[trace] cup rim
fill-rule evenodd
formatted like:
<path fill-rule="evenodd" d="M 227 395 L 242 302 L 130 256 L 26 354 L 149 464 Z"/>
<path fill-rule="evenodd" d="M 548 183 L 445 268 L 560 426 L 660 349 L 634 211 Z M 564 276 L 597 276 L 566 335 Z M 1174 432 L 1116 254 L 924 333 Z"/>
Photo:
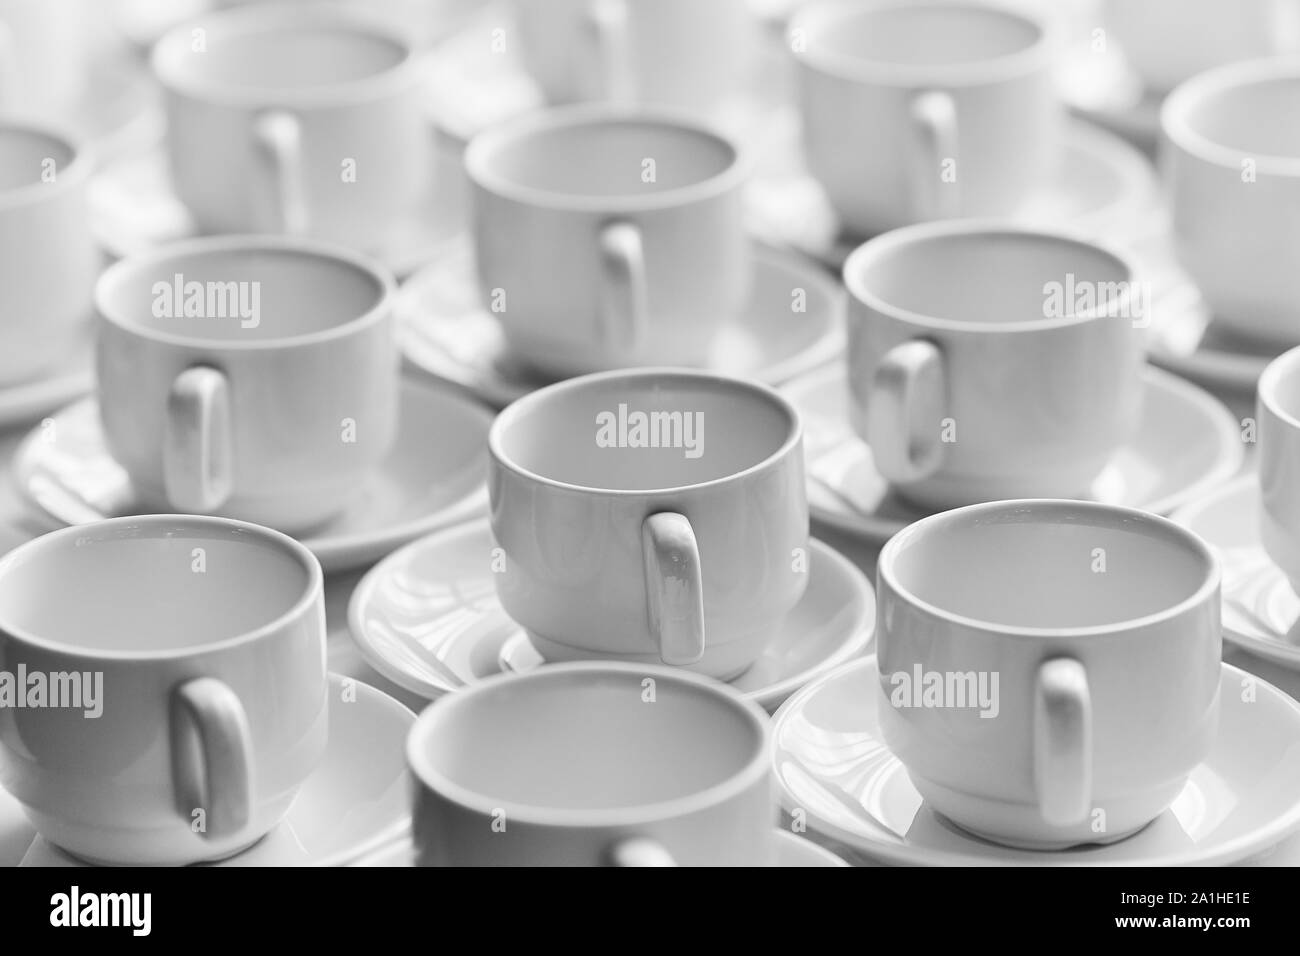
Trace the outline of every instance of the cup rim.
<path fill-rule="evenodd" d="M 1293 79 L 1300 85 L 1300 57 L 1283 55 L 1236 62 L 1209 69 L 1182 82 L 1164 99 L 1160 111 L 1160 126 L 1167 143 L 1195 158 L 1239 172 L 1242 159 L 1248 156 L 1254 160 L 1258 171 L 1277 176 L 1300 177 L 1300 154 L 1292 156 L 1262 153 L 1232 146 L 1207 137 L 1196 129 L 1190 118 L 1193 111 L 1211 95 L 1231 91 L 1235 92 L 1277 79 Z"/>
<path fill-rule="evenodd" d="M 535 110 L 487 128 L 473 136 L 464 151 L 463 166 L 468 179 L 485 193 L 530 206 L 556 210 L 615 214 L 643 212 L 679 207 L 719 196 L 743 185 L 753 171 L 750 148 L 685 112 L 665 107 L 623 106 L 599 103 L 582 103 Z M 731 152 L 731 160 L 723 170 L 707 178 L 680 187 L 637 194 L 607 195 L 577 195 L 523 185 L 497 173 L 491 162 L 502 149 L 540 132 L 629 121 L 674 128 L 713 140 Z"/>
<path fill-rule="evenodd" d="M 253 351 L 314 345 L 349 336 L 382 321 L 391 313 L 397 285 L 386 268 L 368 257 L 336 244 L 308 238 L 262 234 L 235 234 L 194 238 L 168 243 L 121 259 L 107 267 L 96 280 L 93 297 L 95 312 L 105 321 L 131 336 L 175 347 L 206 349 L 223 352 L 236 351 Z M 270 338 L 220 339 L 183 335 L 141 325 L 130 318 L 130 310 L 117 308 L 110 298 L 120 286 L 142 270 L 177 257 L 195 253 L 251 252 L 294 253 L 344 264 L 372 279 L 379 290 L 376 302 L 364 312 L 336 325 L 295 335 Z"/>
<path fill-rule="evenodd" d="M 46 137 L 56 141 L 71 153 L 72 158 L 61 170 L 57 170 L 54 183 L 34 182 L 11 189 L 0 190 L 0 212 L 28 205 L 33 205 L 83 185 L 93 172 L 93 157 L 91 148 L 77 136 L 58 124 L 41 119 L 0 111 L 0 127 L 16 129 Z"/>
<path fill-rule="evenodd" d="M 188 20 L 169 29 L 153 46 L 149 60 L 153 74 L 164 90 L 207 102 L 236 107 L 330 108 L 368 102 L 418 83 L 423 71 L 423 60 L 412 33 L 390 19 L 370 11 L 324 2 L 299 3 L 280 0 L 272 3 L 247 5 L 213 12 L 201 20 Z M 244 86 L 234 87 L 201 79 L 176 64 L 180 48 L 189 44 L 192 29 L 206 29 L 210 41 L 213 36 L 233 37 L 270 32 L 287 25 L 297 28 L 308 26 L 342 26 L 395 44 L 403 53 L 396 63 L 368 76 L 307 87 Z"/>
<path fill-rule="evenodd" d="M 130 525 L 165 526 L 179 523 L 192 527 L 213 527 L 228 531 L 239 531 L 261 539 L 294 557 L 307 572 L 308 579 L 302 593 L 288 609 L 270 621 L 250 630 L 209 643 L 151 650 L 134 650 L 114 648 L 92 648 L 48 639 L 0 619 L 0 633 L 25 644 L 65 656 L 116 662 L 172 661 L 204 654 L 226 651 L 251 643 L 278 631 L 308 612 L 323 592 L 323 572 L 316 556 L 297 540 L 266 526 L 231 518 L 183 514 L 151 514 L 108 518 L 86 524 L 68 526 L 27 541 L 0 557 L 0 583 L 9 568 L 34 554 L 58 545 L 66 538 L 75 538 Z"/>
<path fill-rule="evenodd" d="M 1027 226 L 1004 220 L 965 219 L 919 223 L 894 229 L 864 242 L 850 253 L 841 270 L 843 282 L 852 299 L 895 321 L 931 329 L 972 334 L 1026 333 L 1070 327 L 1105 318 L 1114 310 L 1126 310 L 1130 305 L 1138 271 L 1130 256 L 1107 244 L 1072 230 Z M 1036 239 L 1082 247 L 1110 258 L 1121 266 L 1126 274 L 1123 288 L 1118 296 L 1090 309 L 1064 316 L 1037 318 L 1027 321 L 970 322 L 916 312 L 886 301 L 869 288 L 863 276 L 864 270 L 882 256 L 902 246 L 916 245 L 933 239 L 980 235 L 990 238 L 1002 236 Z"/>
<path fill-rule="evenodd" d="M 850 81 L 902 88 L 908 88 L 930 84 L 959 88 L 999 82 L 1049 68 L 1053 50 L 1054 30 L 1049 22 L 1022 9 L 993 0 L 869 0 L 821 0 L 802 9 L 791 19 L 786 38 L 795 31 L 833 26 L 854 17 L 894 10 L 957 9 L 1006 17 L 1036 29 L 1037 37 L 1030 45 L 1006 54 L 968 62 L 940 64 L 912 64 L 890 63 L 839 53 L 809 49 L 792 51 L 797 62 L 809 69 Z"/>
<path fill-rule="evenodd" d="M 500 809 L 511 819 L 533 825 L 586 829 L 641 825 L 684 816 L 730 800 L 768 777 L 767 754 L 771 737 L 768 717 L 757 705 L 726 684 L 680 668 L 607 661 L 584 661 L 550 664 L 529 673 L 505 673 L 494 675 L 462 690 L 439 698 L 420 714 L 407 737 L 406 749 L 407 763 L 420 786 L 474 812 L 487 816 Z M 749 723 L 756 732 L 757 744 L 748 760 L 728 777 L 702 790 L 658 802 L 591 809 L 540 806 L 501 799 L 457 783 L 436 768 L 428 757 L 428 742 L 455 714 L 478 698 L 518 682 L 564 681 L 581 674 L 612 675 L 689 685 L 693 692 L 719 700 Z"/>
<path fill-rule="evenodd" d="M 923 517 L 899 532 L 884 545 L 878 559 L 877 571 L 882 590 L 885 585 L 907 604 L 947 623 L 971 630 L 1019 639 L 1102 637 L 1124 631 L 1144 628 L 1175 619 L 1203 603 L 1219 589 L 1222 571 L 1219 559 L 1210 547 L 1192 531 L 1164 517 L 1130 507 L 1073 499 L 1036 498 L 999 500 L 961 507 Z M 1206 563 L 1209 570 L 1194 591 L 1176 604 L 1143 616 L 1103 624 L 1068 627 L 1039 627 L 998 623 L 956 613 L 923 600 L 898 580 L 895 566 L 899 552 L 920 536 L 937 533 L 954 522 L 967 522 L 983 514 L 1038 509 L 1048 512 L 1090 512 L 1121 518 L 1157 529 L 1166 537 L 1179 539 L 1190 546 Z"/>
<path fill-rule="evenodd" d="M 617 369 L 574 377 L 546 386 L 518 399 L 497 414 L 487 434 L 490 461 L 519 478 L 557 490 L 614 498 L 654 496 L 683 493 L 712 488 L 736 481 L 770 468 L 799 449 L 803 433 L 802 417 L 792 403 L 777 390 L 760 383 L 704 370 L 676 367 L 648 367 L 628 369 Z M 640 489 L 604 488 L 561 481 L 538 473 L 521 465 L 503 449 L 505 431 L 521 416 L 537 405 L 550 401 L 555 396 L 568 391 L 575 391 L 591 384 L 615 379 L 630 380 L 652 379 L 660 381 L 674 378 L 704 381 L 755 394 L 781 410 L 789 423 L 787 434 L 780 446 L 764 458 L 738 471 L 704 481 L 681 485 Z"/>
<path fill-rule="evenodd" d="M 1277 394 L 1283 379 L 1295 376 L 1300 362 L 1300 345 L 1284 352 L 1269 362 L 1260 376 L 1257 386 L 1257 399 L 1259 404 L 1274 417 L 1294 429 L 1300 430 L 1300 416 L 1283 409 Z"/>

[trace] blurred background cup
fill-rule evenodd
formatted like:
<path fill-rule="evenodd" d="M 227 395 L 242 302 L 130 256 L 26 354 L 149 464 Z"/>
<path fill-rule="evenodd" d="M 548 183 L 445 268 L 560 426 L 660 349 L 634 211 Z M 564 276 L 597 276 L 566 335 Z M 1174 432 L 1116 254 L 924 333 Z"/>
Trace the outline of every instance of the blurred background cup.
<path fill-rule="evenodd" d="M 804 149 L 809 170 L 824 188 L 847 230 L 863 237 L 917 221 L 972 216 L 1011 215 L 1051 179 L 1059 163 L 1064 116 L 1052 79 L 1056 49 L 1049 27 L 1027 13 L 966 0 L 830 0 L 805 7 L 791 22 L 789 41 L 797 59 Z"/>
<path fill-rule="evenodd" d="M 990 222 L 944 222 L 906 227 L 869 241 L 850 254 L 843 271 L 850 297 L 847 359 L 853 423 L 871 449 L 876 468 L 901 494 L 923 506 L 944 508 L 1001 498 L 1084 495 L 1138 421 L 1144 353 L 1140 329 L 1148 320 L 1149 298 L 1126 257 L 1069 234 Z"/>
<path fill-rule="evenodd" d="M 1178 258 L 1195 281 L 1222 326 L 1243 336 L 1283 347 L 1300 343 L 1300 162 L 1300 57 L 1236 63 L 1201 74 L 1181 85 L 1165 100 L 1161 113 L 1163 164 L 1171 202 L 1174 238 Z"/>
<path fill-rule="evenodd" d="M 884 740 L 928 805 L 958 825 L 995 842 L 1043 850 L 1123 839 L 1157 817 L 1179 796 L 1192 770 L 1204 759 L 1217 732 L 1221 668 L 1220 571 L 1214 555 L 1197 536 L 1165 519 L 1132 509 L 1077 501 L 1019 500 L 971 506 L 921 519 L 890 539 L 879 556 L 877 653 L 881 691 L 878 709 Z"/>
<path fill-rule="evenodd" d="M 130 475 L 142 507 L 227 515 L 293 531 L 315 526 L 343 509 L 389 450 L 397 430 L 399 361 L 393 330 L 393 280 L 377 266 L 345 250 L 307 240 L 272 237 L 217 237 L 177 243 L 123 260 L 106 270 L 96 289 L 99 330 L 97 361 L 99 405 L 108 450 Z"/>
<path fill-rule="evenodd" d="M 1240 60 L 1300 52 L 1300 0 L 1106 0 L 1103 6 L 1103 24 L 1122 50 L 1126 62 L 1142 78 L 1145 88 L 1162 94 L 1199 72 Z"/>
<path fill-rule="evenodd" d="M 505 557 L 506 571 L 494 577 L 503 608 L 525 630 L 541 655 L 549 661 L 594 658 L 680 665 L 726 680 L 742 672 L 760 656 L 807 587 L 808 522 L 800 419 L 784 398 L 764 386 L 709 373 L 656 369 L 591 375 L 544 388 L 515 402 L 497 417 L 489 436 L 489 485 L 493 534 Z"/>
<path fill-rule="evenodd" d="M 741 92 L 756 53 L 759 28 L 748 0 L 538 0 L 515 0 L 514 7 L 524 65 L 540 86 L 549 102 L 557 104 L 594 101 L 669 107 L 705 115 L 712 114 Z"/>
<path fill-rule="evenodd" d="M 525 362 L 557 377 L 633 365 L 703 365 L 718 329 L 747 304 L 752 274 L 750 245 L 743 228 L 742 192 L 751 166 L 734 142 L 677 114 L 599 106 L 578 106 L 539 111 L 501 124 L 476 136 L 465 153 L 465 169 L 472 184 L 473 230 L 481 297 L 503 328 L 510 349 Z"/>
<path fill-rule="evenodd" d="M 328 712 L 322 572 L 313 554 L 283 534 L 242 522 L 191 516 L 154 515 L 107 520 L 56 531 L 18 547 L 0 560 L 0 659 L 12 673 L 59 675 L 60 706 L 0 708 L 0 782 L 18 799 L 35 828 L 49 841 L 86 861 L 116 864 L 183 864 L 229 857 L 258 840 L 278 823 L 325 752 Z"/>
<path fill-rule="evenodd" d="M 91 31 L 86 28 L 90 15 L 87 0 L 0 0 L 0 110 L 15 110 L 34 114 L 67 104 L 85 91 L 87 86 Z"/>
<path fill-rule="evenodd" d="M 1293 590 L 1300 595 L 1300 348 L 1294 348 L 1275 359 L 1267 367 L 1258 382 L 1257 405 L 1259 471 L 1262 511 L 1259 517 L 1262 544 L 1272 560 L 1286 574 Z"/>
<path fill-rule="evenodd" d="M 772 864 L 774 804 L 767 755 L 768 726 L 764 713 L 729 687 L 695 675 L 660 667 L 589 663 L 549 666 L 525 675 L 502 675 L 443 698 L 424 711 L 408 737 L 407 754 L 415 783 L 413 830 L 418 866 L 763 866 Z"/>
<path fill-rule="evenodd" d="M 36 378 L 66 356 L 80 333 L 89 328 L 94 282 L 101 263 L 88 223 L 86 191 L 93 161 L 67 136 L 27 120 L 0 117 L 0 388 Z"/>
<path fill-rule="evenodd" d="M 421 111 L 422 66 L 411 39 L 387 20 L 346 6 L 324 3 L 266 3 L 214 13 L 170 31 L 154 48 L 153 69 L 165 92 L 170 168 L 176 191 L 204 233 L 275 232 L 330 239 L 355 248 L 374 248 L 425 191 L 432 167 L 430 142 Z"/>

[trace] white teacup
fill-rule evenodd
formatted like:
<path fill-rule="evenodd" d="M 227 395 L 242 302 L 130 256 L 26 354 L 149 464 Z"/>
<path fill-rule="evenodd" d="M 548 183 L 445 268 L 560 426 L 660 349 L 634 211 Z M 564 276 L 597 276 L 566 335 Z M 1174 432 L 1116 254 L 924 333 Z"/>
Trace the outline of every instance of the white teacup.
<path fill-rule="evenodd" d="M 1283 570 L 1295 591 L 1300 594 L 1300 348 L 1295 348 L 1274 359 L 1265 370 L 1258 382 L 1257 409 L 1259 464 L 1259 480 L 1262 503 L 1260 526 L 1262 544 L 1274 563 Z"/>
<path fill-rule="evenodd" d="M 1107 0 L 1104 9 L 1105 28 L 1112 34 L 1123 51 L 1126 60 L 1153 92 L 1165 92 L 1200 72 L 1235 61 L 1300 52 L 1300 0 Z"/>
<path fill-rule="evenodd" d="M 0 661 L 10 674 L 40 675 L 61 697 L 46 697 L 47 707 L 0 707 L 0 782 L 20 801 L 33 825 L 50 841 L 84 860 L 117 864 L 181 864 L 230 856 L 257 841 L 283 818 L 299 788 L 324 755 L 328 725 L 322 571 L 313 554 L 281 533 L 242 522 L 191 516 L 153 515 L 102 521 L 52 532 L 0 557 Z"/>
<path fill-rule="evenodd" d="M 0 0 L 0 110 L 18 110 L 33 114 L 55 109 L 66 109 L 77 96 L 85 91 L 88 72 L 91 31 L 86 27 L 91 15 L 86 0 Z"/>
<path fill-rule="evenodd" d="M 805 159 L 849 232 L 864 236 L 923 220 L 1011 214 L 1045 184 L 1057 169 L 1064 117 L 1052 79 L 1055 46 L 1047 26 L 1024 13 L 968 0 L 830 0 L 805 9 L 791 21 L 790 41 L 798 61 Z"/>
<path fill-rule="evenodd" d="M 493 531 L 506 565 L 495 581 L 503 607 L 527 632 L 541 655 L 550 661 L 595 658 L 680 665 L 726 680 L 740 673 L 759 657 L 807 586 L 808 521 L 800 419 L 785 399 L 764 386 L 712 374 L 670 369 L 594 374 L 550 386 L 515 402 L 498 416 L 489 434 L 489 485 Z"/>
<path fill-rule="evenodd" d="M 91 170 L 91 159 L 63 135 L 24 120 L 0 119 L 0 387 L 35 378 L 66 355 L 77 337 L 90 323 L 93 285 L 101 262 L 87 222 L 86 186 Z"/>
<path fill-rule="evenodd" d="M 379 267 L 345 250 L 311 241 L 272 237 L 221 237 L 176 243 L 120 261 L 105 271 L 96 288 L 99 334 L 97 368 L 100 411 L 109 452 L 129 473 L 142 505 L 162 510 L 221 514 L 295 531 L 319 524 L 341 510 L 387 453 L 397 430 L 399 359 L 393 331 L 393 280 Z"/>
<path fill-rule="evenodd" d="M 547 667 L 525 675 L 502 675 L 443 698 L 424 711 L 408 737 L 407 754 L 415 781 L 413 828 L 419 866 L 764 866 L 772 862 L 773 796 L 767 762 L 768 719 L 759 708 L 725 685 L 677 670 L 606 663 L 581 663 Z"/>
<path fill-rule="evenodd" d="M 754 54 L 758 28 L 748 0 L 551 0 L 516 0 L 514 5 L 524 64 L 551 103 L 600 101 L 670 107 L 705 115 L 720 108 L 741 89 Z"/>
<path fill-rule="evenodd" d="M 1039 499 L 976 505 L 921 519 L 889 540 L 879 557 L 877 651 L 882 692 L 879 715 L 885 741 L 927 803 L 957 824 L 995 842 L 1042 849 L 1116 841 L 1144 826 L 1167 808 L 1208 751 L 1217 728 L 1220 680 L 1220 573 L 1217 560 L 1199 537 L 1165 519 L 1131 509 L 1085 502 Z"/>
<path fill-rule="evenodd" d="M 1235 63 L 1200 75 L 1179 86 L 1165 101 L 1161 113 L 1163 162 L 1171 196 L 1174 235 L 1178 254 L 1222 325 L 1254 338 L 1283 345 L 1300 344 L 1300 215 L 1295 214 L 1300 205 L 1300 58 Z"/>
<path fill-rule="evenodd" d="M 432 165 L 428 134 L 421 110 L 422 67 L 412 40 L 384 19 L 339 4 L 276 3 L 223 11 L 170 31 L 154 48 L 153 69 L 165 91 L 170 167 L 176 191 L 204 233 L 277 232 L 331 239 L 356 248 L 370 248 L 382 241 L 395 219 L 407 212 L 425 188 Z"/>
<path fill-rule="evenodd" d="M 474 235 L 481 295 L 503 328 L 509 346 L 523 361 L 560 376 L 634 365 L 703 365 L 719 327 L 743 308 L 750 292 L 751 266 L 749 242 L 743 230 L 742 191 L 750 166 L 736 145 L 719 134 L 673 114 L 594 106 L 539 111 L 479 133 L 466 150 L 465 167 L 473 188 Z"/>
<path fill-rule="evenodd" d="M 905 496 L 926 507 L 941 508 L 1001 498 L 1084 495 L 1135 425 L 1141 397 L 1140 369 L 1144 360 L 1140 327 L 1147 323 L 1148 299 L 1127 258 L 1069 234 L 988 222 L 946 222 L 906 227 L 870 240 L 852 253 L 843 268 L 850 295 L 848 365 L 854 425 L 870 446 L 878 471 Z"/>

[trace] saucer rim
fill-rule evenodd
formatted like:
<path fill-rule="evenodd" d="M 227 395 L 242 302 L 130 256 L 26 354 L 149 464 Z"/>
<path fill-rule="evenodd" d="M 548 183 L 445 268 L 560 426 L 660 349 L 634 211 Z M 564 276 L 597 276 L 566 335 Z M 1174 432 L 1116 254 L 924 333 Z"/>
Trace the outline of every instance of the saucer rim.
<path fill-rule="evenodd" d="M 817 287 L 827 303 L 820 333 L 805 347 L 744 375 L 772 388 L 778 388 L 798 377 L 834 361 L 842 352 L 847 340 L 846 315 L 847 293 L 816 259 L 799 249 L 775 244 L 747 234 L 756 270 L 781 270 L 798 275 L 801 283 Z M 417 300 L 417 288 L 427 281 L 423 275 L 441 265 L 442 257 L 465 252 L 471 234 L 464 230 L 445 241 L 421 266 L 401 281 L 394 301 L 397 320 L 397 339 L 403 361 L 421 375 L 465 391 L 477 400 L 499 409 L 537 390 L 531 385 L 520 385 L 494 373 L 487 377 L 475 375 L 476 368 L 448 359 L 441 368 L 421 360 L 430 348 L 412 346 L 410 327 L 429 318 L 413 318 L 419 311 L 411 304 Z M 719 374 L 742 374 L 701 365 L 696 371 Z M 729 325 L 747 325 L 744 316 L 727 321 Z"/>
<path fill-rule="evenodd" d="M 1240 496 L 1258 497 L 1258 475 L 1252 472 L 1237 477 L 1213 489 L 1206 495 L 1185 505 L 1170 515 L 1171 519 L 1201 537 L 1217 553 L 1221 547 L 1196 527 L 1199 518 L 1206 512 Z M 1273 637 L 1265 639 L 1234 629 L 1230 626 L 1228 617 L 1224 614 L 1221 628 L 1225 640 L 1240 649 L 1291 671 L 1300 671 L 1300 646 L 1290 644 Z M 1255 550 L 1267 557 L 1262 545 L 1257 545 Z"/>
<path fill-rule="evenodd" d="M 807 809 L 809 829 L 876 863 L 915 866 L 1076 866 L 1080 867 L 1221 866 L 1241 861 L 1278 844 L 1300 829 L 1300 798 L 1287 811 L 1271 819 L 1267 824 L 1224 843 L 1207 855 L 1198 855 L 1195 848 L 1175 856 L 1121 860 L 1089 859 L 1066 862 L 1059 851 L 1045 851 L 1041 862 L 1032 863 L 1019 859 L 1006 859 L 1004 854 L 1031 852 L 980 841 L 978 837 L 966 836 L 974 845 L 988 847 L 984 855 L 909 846 L 901 836 L 896 843 L 872 842 Z M 851 671 L 877 666 L 877 656 L 873 652 L 819 677 L 793 695 L 772 718 L 769 765 L 778 793 L 777 803 L 782 816 L 790 814 L 792 796 L 781 777 L 779 759 L 787 751 L 780 745 L 790 715 L 802 710 L 807 700 L 835 680 L 846 678 Z M 1276 704 L 1291 712 L 1293 725 L 1300 727 L 1300 703 L 1268 681 L 1220 660 L 1220 680 L 1249 677 L 1264 694 L 1272 694 Z"/>
<path fill-rule="evenodd" d="M 1167 516 L 1235 478 L 1246 459 L 1235 418 L 1227 406 L 1204 388 L 1169 371 L 1148 364 L 1141 369 L 1144 395 L 1153 390 L 1159 390 L 1176 398 L 1186 408 L 1196 407 L 1213 426 L 1213 433 L 1220 452 L 1212 468 L 1192 482 L 1153 501 L 1123 502 L 1125 506 Z M 912 518 L 901 522 L 884 521 L 854 509 L 852 515 L 826 509 L 809 501 L 811 518 L 860 541 L 881 545 L 911 523 L 938 511 L 918 510 Z M 825 386 L 825 380 L 847 375 L 847 369 L 833 363 L 812 370 L 778 387 L 806 418 L 810 417 L 795 393 Z M 1126 449 L 1132 446 L 1131 440 L 1120 447 Z M 817 480 L 809 474 L 808 480 L 811 484 Z M 855 436 L 865 447 L 865 440 Z"/>
<path fill-rule="evenodd" d="M 356 584 L 348 600 L 347 627 L 349 636 L 367 664 L 382 676 L 403 689 L 431 703 L 464 687 L 438 687 L 401 669 L 373 646 L 363 619 L 364 608 L 371 603 L 379 581 L 424 549 L 435 547 L 454 537 L 468 537 L 485 530 L 490 535 L 490 518 L 485 516 L 436 530 L 392 552 L 369 569 Z M 861 602 L 862 612 L 854 628 L 822 663 L 757 690 L 736 692 L 771 714 L 802 687 L 848 662 L 859 659 L 874 641 L 877 609 L 875 590 L 867 575 L 830 543 L 809 535 L 809 548 L 817 554 L 816 560 L 824 560 L 828 554 L 847 580 L 854 585 L 855 595 Z"/>

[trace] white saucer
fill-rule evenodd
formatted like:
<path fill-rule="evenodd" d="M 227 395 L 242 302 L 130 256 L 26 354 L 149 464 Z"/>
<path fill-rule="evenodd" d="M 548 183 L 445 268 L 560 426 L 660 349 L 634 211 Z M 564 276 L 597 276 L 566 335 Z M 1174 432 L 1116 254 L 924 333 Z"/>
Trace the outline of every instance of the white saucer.
<path fill-rule="evenodd" d="M 394 548 L 431 531 L 472 518 L 486 511 L 486 438 L 492 416 L 487 409 L 451 389 L 406 378 L 402 384 L 402 406 L 398 433 L 393 449 L 379 470 L 342 514 L 299 539 L 316 555 L 327 573 L 373 562 Z M 129 478 L 104 447 L 96 400 L 90 397 L 51 416 L 55 440 L 47 441 L 44 426 L 36 428 L 20 445 L 13 462 L 14 478 L 25 499 L 60 525 L 79 524 L 112 516 L 138 513 Z"/>
<path fill-rule="evenodd" d="M 1240 468 L 1244 454 L 1239 429 L 1231 414 L 1217 400 L 1200 389 L 1158 369 L 1145 368 L 1143 406 L 1137 431 L 1093 484 L 1092 499 L 1165 514 L 1233 476 Z M 849 424 L 846 371 L 840 362 L 788 383 L 782 390 L 804 416 L 809 502 L 813 518 L 849 533 L 880 542 L 928 513 L 896 495 L 875 469 L 870 449 Z"/>
<path fill-rule="evenodd" d="M 933 812 L 915 791 L 901 763 L 886 748 L 880 738 L 876 710 L 880 689 L 875 655 L 839 667 L 791 697 L 774 717 L 772 762 L 783 814 L 802 809 L 810 831 L 874 860 L 903 865 L 1220 865 L 1237 862 L 1273 847 L 1300 826 L 1300 704 L 1267 683 L 1225 663 L 1222 668 L 1220 727 L 1209 757 L 1192 774 L 1186 787 L 1168 810 L 1138 834 L 1117 843 L 1046 852 L 1005 848 L 969 835 Z M 1243 703 L 1242 687 L 1253 681 L 1255 700 Z"/>
<path fill-rule="evenodd" d="M 830 851 L 808 840 L 781 829 L 775 829 L 774 835 L 777 851 L 777 859 L 773 866 L 787 868 L 830 867 L 846 867 L 850 865 Z M 408 838 L 358 860 L 349 865 L 363 867 L 414 867 L 414 848 Z"/>
<path fill-rule="evenodd" d="M 436 378 L 459 385 L 490 404 L 502 406 L 554 380 L 528 369 L 507 353 L 499 323 L 479 302 L 472 251 L 467 240 L 443 247 L 432 262 L 402 284 L 398 299 L 399 337 L 407 361 Z M 843 349 L 843 294 L 836 284 L 813 264 L 792 253 L 756 246 L 754 287 L 748 305 L 717 334 L 708 365 L 711 370 L 754 378 L 769 384 L 780 383 L 836 357 Z M 792 290 L 805 289 L 805 313 L 792 312 Z"/>
<path fill-rule="evenodd" d="M 367 662 L 385 677 L 407 690 L 430 700 L 506 670 L 527 670 L 543 664 L 522 631 L 506 614 L 497 600 L 492 563 L 495 543 L 487 520 L 482 520 L 437 532 L 396 552 L 372 568 L 357 585 L 350 600 L 348 616 L 351 633 Z M 814 676 L 866 651 L 875 628 L 875 602 L 872 587 L 854 565 L 822 542 L 810 542 L 810 580 L 804 596 L 792 612 L 775 644 L 731 685 L 770 711 Z"/>
<path fill-rule="evenodd" d="M 1261 502 L 1257 475 L 1250 474 L 1228 484 L 1173 514 L 1173 519 L 1198 534 L 1218 553 L 1222 562 L 1222 625 L 1225 638 L 1246 651 L 1292 669 L 1300 669 L 1300 602 L 1282 570 L 1274 564 L 1262 547 L 1259 530 Z"/>
<path fill-rule="evenodd" d="M 409 781 L 405 758 L 405 739 L 416 715 L 391 697 L 364 683 L 351 681 L 355 699 L 344 700 L 345 679 L 332 673 L 328 748 L 320 765 L 305 782 L 284 820 L 256 845 L 213 866 L 339 866 L 393 842 L 409 830 Z M 37 834 L 21 860 L 21 866 L 85 866 Z M 29 826 L 17 802 L 0 788 L 0 847 L 10 843 L 5 838 Z"/>
<path fill-rule="evenodd" d="M 89 198 L 92 227 L 101 246 L 116 259 L 166 243 L 200 234 L 183 202 L 173 192 L 165 153 L 159 147 L 127 155 L 101 169 L 91 180 Z M 461 233 L 465 219 L 465 199 L 458 175 L 434 175 L 435 184 L 424 201 L 411 206 L 404 217 L 394 222 L 381 247 L 366 250 L 399 276 L 409 275 L 431 258 L 439 247 Z"/>
<path fill-rule="evenodd" d="M 1159 114 L 1163 93 L 1150 90 L 1113 41 L 1108 38 L 1108 48 L 1104 55 L 1091 49 L 1091 35 L 1088 42 L 1076 44 L 1061 58 L 1056 71 L 1057 86 L 1067 106 L 1077 115 L 1117 134 L 1148 154 L 1155 154 L 1160 136 Z"/>
<path fill-rule="evenodd" d="M 1150 229 L 1150 219 L 1158 216 L 1159 190 L 1156 176 L 1148 160 L 1132 146 L 1112 134 L 1076 120 L 1067 127 L 1062 167 L 1052 186 L 1009 217 L 1024 223 L 1070 227 L 1087 234 L 1124 237 Z M 748 189 L 748 218 L 751 231 L 766 242 L 795 249 L 838 271 L 849 253 L 867 237 L 845 234 L 825 192 L 804 167 L 798 143 L 798 123 L 791 121 L 786 123 L 786 143 L 774 150 L 788 153 L 783 164 L 768 158 Z"/>
<path fill-rule="evenodd" d="M 0 388 L 0 430 L 27 424 L 91 391 L 94 386 L 93 336 L 88 320 L 84 332 L 74 348 L 64 355 L 55 366 L 34 380 Z"/>
<path fill-rule="evenodd" d="M 1215 320 L 1194 284 L 1189 279 L 1177 290 L 1182 302 L 1164 310 L 1153 308 L 1153 320 L 1148 332 L 1148 353 L 1151 362 L 1210 388 L 1253 395 L 1259 378 L 1265 368 L 1286 347 L 1255 340 L 1226 328 L 1223 323 Z"/>

